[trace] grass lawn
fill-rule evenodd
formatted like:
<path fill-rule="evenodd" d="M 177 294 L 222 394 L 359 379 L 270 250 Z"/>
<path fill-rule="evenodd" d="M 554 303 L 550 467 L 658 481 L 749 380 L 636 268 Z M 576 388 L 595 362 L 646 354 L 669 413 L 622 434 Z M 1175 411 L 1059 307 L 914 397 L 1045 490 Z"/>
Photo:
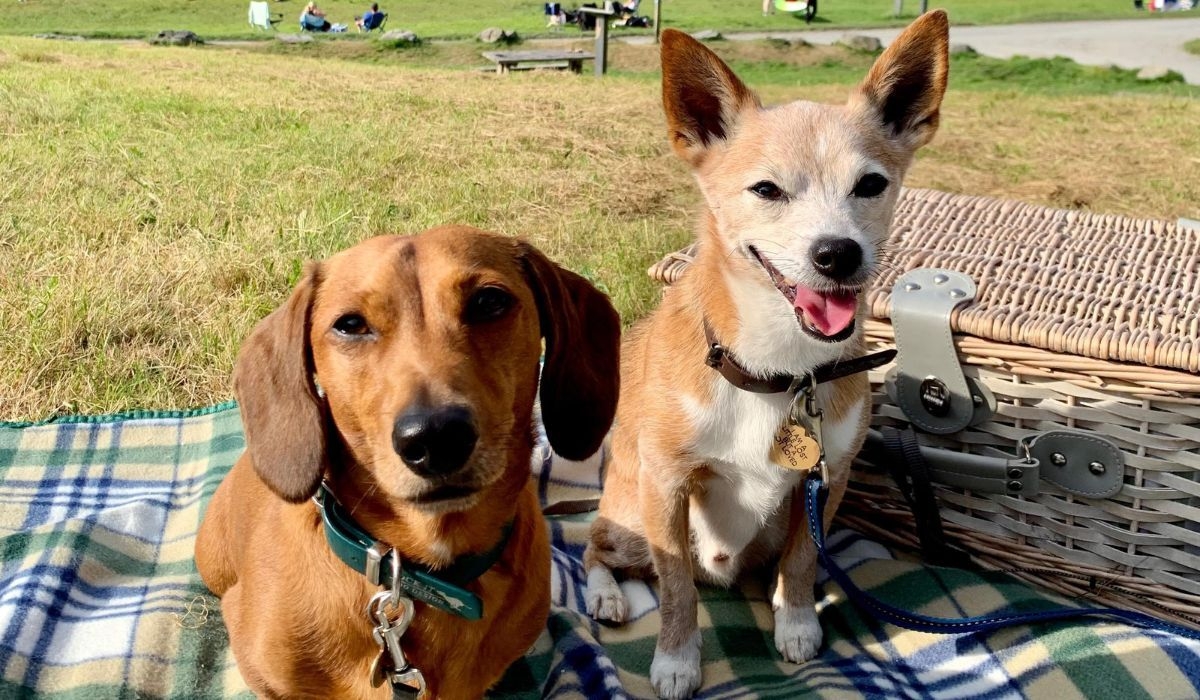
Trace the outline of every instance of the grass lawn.
<path fill-rule="evenodd" d="M 29 0 L 8 5 L 0 33 L 24 35 L 51 32 L 113 37 L 144 37 L 165 29 L 189 29 L 206 38 L 255 37 L 255 30 L 247 25 L 247 0 L 228 0 Z M 546 32 L 542 0 L 403 0 L 390 4 L 385 0 L 380 8 L 389 13 L 387 29 L 407 28 L 426 38 L 474 37 L 485 27 L 499 26 L 528 36 Z M 986 24 L 1059 20 L 1149 17 L 1151 13 L 1134 11 L 1131 2 L 1108 0 L 932 0 L 930 8 L 946 8 L 955 24 Z M 663 26 L 689 30 L 716 29 L 724 31 L 806 29 L 802 18 L 784 13 L 763 17 L 759 0 L 662 0 Z M 908 23 L 919 10 L 919 0 L 905 0 L 902 19 L 893 18 L 893 0 L 832 0 L 819 3 L 818 17 L 810 28 L 858 27 Z M 330 21 L 345 23 L 353 29 L 353 17 L 368 8 L 369 0 L 326 0 L 318 3 L 327 11 Z M 283 14 L 282 31 L 296 31 L 303 0 L 271 1 L 272 10 Z M 653 17 L 653 0 L 642 0 L 641 14 Z M 582 4 L 582 0 L 562 3 L 569 8 Z M 646 32 L 642 30 L 615 29 L 617 33 Z M 578 34 L 578 30 L 569 26 L 564 33 Z"/>
<path fill-rule="evenodd" d="M 1184 45 L 1185 50 L 1191 53 L 1200 55 L 1200 39 L 1195 39 L 1188 42 Z"/>
<path fill-rule="evenodd" d="M 529 239 L 609 292 L 627 321 L 644 314 L 658 296 L 645 267 L 689 239 L 698 196 L 687 170 L 667 151 L 653 46 L 616 45 L 608 79 L 553 73 L 496 76 L 469 69 L 481 63 L 474 44 L 441 44 L 400 52 L 372 42 L 318 42 L 309 46 L 173 49 L 140 44 L 55 42 L 0 38 L 0 329 L 0 420 L 43 418 L 54 413 L 196 406 L 230 398 L 228 377 L 238 346 L 253 324 L 284 299 L 306 259 L 320 258 L 372 234 L 414 232 L 442 222 L 463 222 Z M 1200 214 L 1200 104 L 1196 89 L 1180 84 L 1140 85 L 1127 72 L 1082 68 L 1063 61 L 1004 62 L 956 57 L 940 133 L 913 168 L 907 184 L 1129 214 L 1168 217 Z M 831 47 L 789 47 L 780 42 L 718 42 L 714 47 L 748 76 L 769 103 L 799 98 L 840 102 L 872 57 Z"/>

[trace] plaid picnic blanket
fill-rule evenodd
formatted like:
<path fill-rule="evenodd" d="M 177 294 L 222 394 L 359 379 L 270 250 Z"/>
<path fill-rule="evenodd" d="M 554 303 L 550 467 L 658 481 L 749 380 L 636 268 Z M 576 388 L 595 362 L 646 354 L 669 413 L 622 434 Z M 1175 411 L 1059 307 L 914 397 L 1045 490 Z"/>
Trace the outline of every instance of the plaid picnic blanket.
<path fill-rule="evenodd" d="M 39 425 L 0 425 L 0 697 L 87 698 L 209 698 L 250 696 L 231 658 L 217 600 L 201 585 L 192 560 L 193 540 L 205 503 L 244 447 L 236 406 L 226 404 L 188 413 L 149 413 L 116 417 L 75 417 Z M 817 658 L 801 666 L 783 662 L 773 647 L 772 616 L 763 584 L 753 581 L 731 591 L 703 588 L 699 615 L 703 634 L 704 684 L 700 698 L 869 697 L 1200 698 L 1200 643 L 1112 623 L 1054 623 L 981 634 L 940 636 L 884 626 L 857 611 L 834 584 L 822 580 L 821 618 L 827 640 Z M 543 636 L 492 693 L 497 697 L 652 697 L 648 676 L 658 624 L 654 589 L 641 582 L 624 583 L 636 619 L 621 628 L 597 625 L 582 612 L 584 576 L 580 560 L 590 514 L 551 518 L 554 607 Z M 1036 605 L 1048 597 L 1002 576 L 930 568 L 895 559 L 878 545 L 841 530 L 831 544 L 858 584 L 893 603 L 933 615 L 981 614 L 1014 604 Z M 577 464 L 552 457 L 544 443 L 535 460 L 535 475 L 544 504 L 596 496 L 599 483 L 599 458 Z"/>

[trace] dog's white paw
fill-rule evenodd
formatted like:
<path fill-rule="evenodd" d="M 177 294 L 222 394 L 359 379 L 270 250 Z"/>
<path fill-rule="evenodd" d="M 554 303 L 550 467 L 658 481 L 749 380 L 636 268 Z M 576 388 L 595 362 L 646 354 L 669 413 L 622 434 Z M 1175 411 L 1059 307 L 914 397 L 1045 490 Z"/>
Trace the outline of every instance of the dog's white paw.
<path fill-rule="evenodd" d="M 794 607 L 783 605 L 775 609 L 775 644 L 784 659 L 793 663 L 802 663 L 814 657 L 821 645 L 823 638 L 823 633 L 815 611 L 812 607 Z"/>
<path fill-rule="evenodd" d="M 698 629 L 682 646 L 670 653 L 656 647 L 650 670 L 650 676 L 653 687 L 657 695 L 665 700 L 675 700 L 689 698 L 701 685 L 700 657 L 701 638 Z"/>
<path fill-rule="evenodd" d="M 589 615 L 598 620 L 606 620 L 622 624 L 628 617 L 629 607 L 626 597 L 609 569 L 599 566 L 593 566 L 588 572 L 585 599 L 586 608 Z"/>

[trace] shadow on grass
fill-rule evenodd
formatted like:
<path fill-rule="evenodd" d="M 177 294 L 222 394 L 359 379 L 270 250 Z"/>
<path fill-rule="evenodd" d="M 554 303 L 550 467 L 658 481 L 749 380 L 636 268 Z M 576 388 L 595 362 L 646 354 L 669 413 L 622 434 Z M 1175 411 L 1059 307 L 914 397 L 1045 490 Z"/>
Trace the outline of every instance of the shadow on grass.
<path fill-rule="evenodd" d="M 803 12 L 797 12 L 792 14 L 794 20 L 804 23 L 808 26 L 827 25 L 833 23 L 829 19 L 819 15 L 815 17 L 809 22 L 805 22 L 805 18 Z"/>

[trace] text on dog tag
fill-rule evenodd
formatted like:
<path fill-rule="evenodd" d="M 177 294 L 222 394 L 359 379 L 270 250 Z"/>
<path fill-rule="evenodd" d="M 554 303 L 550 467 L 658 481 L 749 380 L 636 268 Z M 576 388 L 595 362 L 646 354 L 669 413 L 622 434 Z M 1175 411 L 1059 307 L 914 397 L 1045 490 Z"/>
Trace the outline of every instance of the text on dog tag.
<path fill-rule="evenodd" d="M 784 468 L 794 470 L 809 470 L 816 466 L 820 460 L 821 452 L 819 444 L 804 426 L 789 421 L 784 423 L 775 435 L 770 453 L 771 461 Z"/>

